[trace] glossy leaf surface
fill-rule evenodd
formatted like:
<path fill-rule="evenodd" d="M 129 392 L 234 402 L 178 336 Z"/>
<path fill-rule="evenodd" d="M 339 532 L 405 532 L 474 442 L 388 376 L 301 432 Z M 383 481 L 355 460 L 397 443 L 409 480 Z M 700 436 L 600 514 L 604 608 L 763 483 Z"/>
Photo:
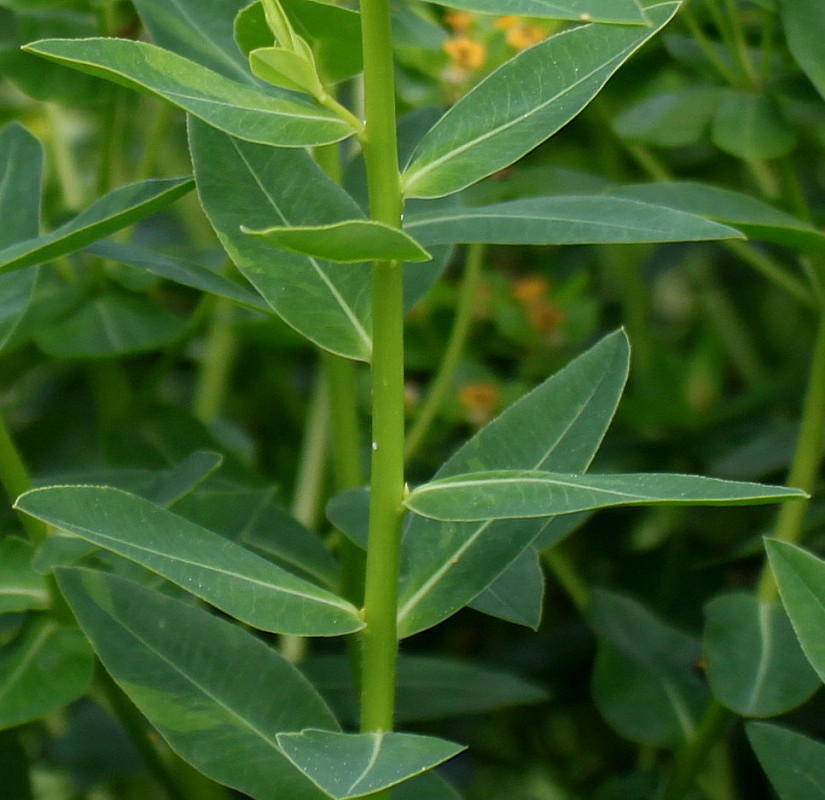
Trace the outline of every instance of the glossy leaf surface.
<path fill-rule="evenodd" d="M 238 619 L 262 630 L 299 635 L 333 635 L 354 632 L 363 626 L 355 608 L 338 596 L 292 574 L 219 535 L 132 494 L 108 487 L 68 486 L 33 490 L 18 498 L 17 507 L 46 522 L 133 561 L 159 574 Z"/>
<path fill-rule="evenodd" d="M 703 649 L 708 679 L 715 696 L 728 707 L 741 716 L 769 717 L 786 712 L 808 699 L 822 684 L 807 662 L 784 610 L 778 603 L 764 603 L 748 592 L 717 596 L 705 606 L 706 620 Z"/>
<path fill-rule="evenodd" d="M 772 724 L 751 722 L 746 727 L 748 738 L 762 766 L 781 800 L 825 800 L 825 744 L 788 729 Z"/>
<path fill-rule="evenodd" d="M 257 637 L 200 609 L 109 574 L 77 568 L 63 568 L 58 573 L 59 584 L 104 666 L 175 751 L 206 775 L 261 800 L 324 800 L 327 796 L 302 775 L 281 753 L 276 734 L 314 728 L 337 730 L 339 726 L 324 703 L 300 673 Z"/>
<path fill-rule="evenodd" d="M 13 536 L 5 536 L 0 542 L 0 613 L 19 612 L 31 609 L 44 609 L 49 607 L 48 587 L 43 577 L 32 569 L 33 546 L 27 541 Z"/>
<path fill-rule="evenodd" d="M 277 741 L 287 758 L 334 800 L 346 800 L 364 796 L 398 784 L 451 758 L 465 748 L 441 739 L 413 734 L 388 732 L 351 734 L 319 730 L 307 730 L 300 733 L 278 734 Z"/>
<path fill-rule="evenodd" d="M 642 8 L 633 0 L 451 0 L 450 7 L 499 16 L 511 15 L 544 18 L 640 25 L 646 23 Z"/>
<path fill-rule="evenodd" d="M 586 471 L 615 412 L 627 376 L 629 351 L 626 337 L 620 331 L 608 337 L 503 412 L 463 446 L 435 473 L 437 481 L 473 469 L 550 469 Z M 442 621 L 477 596 L 541 533 L 546 522 L 507 521 L 475 523 L 445 523 L 415 517 L 407 527 L 402 543 L 402 570 L 399 605 L 399 635 L 406 636 Z"/>
<path fill-rule="evenodd" d="M 646 9 L 652 27 L 586 25 L 556 35 L 524 51 L 495 71 L 455 104 L 420 141 L 402 178 L 403 191 L 409 197 L 437 197 L 455 192 L 512 163 L 565 125 L 587 105 L 621 64 L 669 21 L 679 5 L 669 1 Z"/>
<path fill-rule="evenodd" d="M 331 143 L 351 136 L 354 130 L 340 117 L 318 105 L 292 95 L 267 92 L 231 80 L 195 62 L 150 44 L 130 40 L 93 38 L 78 40 L 53 39 L 36 42 L 26 46 L 26 50 L 74 68 L 165 99 L 213 126 L 241 139 L 283 147 L 299 147 Z"/>

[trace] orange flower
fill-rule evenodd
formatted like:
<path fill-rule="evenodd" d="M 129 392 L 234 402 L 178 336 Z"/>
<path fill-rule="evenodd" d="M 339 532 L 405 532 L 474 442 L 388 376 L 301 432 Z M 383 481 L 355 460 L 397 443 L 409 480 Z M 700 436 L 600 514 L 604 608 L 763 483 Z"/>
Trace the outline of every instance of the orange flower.
<path fill-rule="evenodd" d="M 472 71 L 479 69 L 484 63 L 486 56 L 486 52 L 483 45 L 463 35 L 458 35 L 445 41 L 443 47 L 453 64 L 461 68 Z"/>
<path fill-rule="evenodd" d="M 453 30 L 458 33 L 464 33 L 471 27 L 473 20 L 473 16 L 468 12 L 457 11 L 445 14 L 444 19 L 445 23 Z"/>
<path fill-rule="evenodd" d="M 513 15 L 508 15 L 496 19 L 493 24 L 493 28 L 500 30 L 506 30 L 512 27 L 518 23 L 518 17 Z"/>
<path fill-rule="evenodd" d="M 564 312 L 560 309 L 544 301 L 540 301 L 530 305 L 527 309 L 527 315 L 532 328 L 540 333 L 549 333 L 557 328 L 564 319 Z"/>
<path fill-rule="evenodd" d="M 550 287 L 549 281 L 544 277 L 536 275 L 529 275 L 518 280 L 512 287 L 511 292 L 514 299 L 523 304 L 526 305 L 542 300 L 547 297 Z"/>
<path fill-rule="evenodd" d="M 487 382 L 476 382 L 466 384 L 460 388 L 458 400 L 465 409 L 468 421 L 476 425 L 482 425 L 489 421 L 499 406 L 500 396 L 497 387 Z"/>
<path fill-rule="evenodd" d="M 518 50 L 524 50 L 541 41 L 546 37 L 546 33 L 538 27 L 524 24 L 519 24 L 508 28 L 506 35 L 506 41 L 512 47 Z"/>

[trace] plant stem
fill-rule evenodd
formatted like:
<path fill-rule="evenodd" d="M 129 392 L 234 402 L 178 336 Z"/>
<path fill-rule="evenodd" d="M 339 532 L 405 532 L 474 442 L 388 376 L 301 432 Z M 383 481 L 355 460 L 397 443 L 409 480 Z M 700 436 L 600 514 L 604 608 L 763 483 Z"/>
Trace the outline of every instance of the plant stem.
<path fill-rule="evenodd" d="M 211 312 L 211 317 L 204 345 L 204 351 L 200 361 L 194 389 L 193 410 L 196 417 L 207 423 L 216 419 L 223 409 L 228 389 L 230 376 L 237 348 L 237 341 L 232 329 L 232 321 L 234 310 L 232 302 L 225 298 L 215 297 Z"/>
<path fill-rule="evenodd" d="M 406 441 L 405 451 L 405 460 L 409 461 L 417 451 L 427 434 L 435 417 L 447 394 L 460 357 L 466 343 L 471 326 L 479 282 L 486 252 L 486 245 L 478 243 L 468 245 L 464 277 L 460 290 L 453 327 L 438 370 Z"/>
<path fill-rule="evenodd" d="M 373 269 L 372 291 L 373 331 L 372 386 L 372 442 L 370 515 L 363 615 L 366 624 L 362 636 L 361 731 L 385 731 L 393 728 L 397 650 L 397 583 L 404 487 L 404 394 L 403 273 L 400 262 L 375 262 Z M 388 0 L 361 0 L 366 128 L 362 140 L 367 173 L 371 218 L 399 228 L 403 204 L 400 189 L 396 136 L 391 27 Z M 389 798 L 389 791 L 376 794 L 375 798 Z"/>

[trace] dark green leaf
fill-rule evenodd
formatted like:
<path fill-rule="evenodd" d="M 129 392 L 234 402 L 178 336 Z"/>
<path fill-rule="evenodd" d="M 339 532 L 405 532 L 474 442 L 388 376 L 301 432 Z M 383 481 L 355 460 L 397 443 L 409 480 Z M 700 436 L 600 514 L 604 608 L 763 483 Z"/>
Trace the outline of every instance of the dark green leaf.
<path fill-rule="evenodd" d="M 27 541 L 13 536 L 7 536 L 0 540 L 0 613 L 19 612 L 31 609 L 44 609 L 49 607 L 49 596 L 48 587 L 43 577 L 32 569 L 33 546 Z"/>
<path fill-rule="evenodd" d="M 759 760 L 781 800 L 825 800 L 825 745 L 796 732 L 772 724 L 751 722 L 746 727 L 748 737 Z"/>
<path fill-rule="evenodd" d="M 544 596 L 544 576 L 538 554 L 532 546 L 525 549 L 507 568 L 470 603 L 470 607 L 483 613 L 537 630 L 541 620 Z"/>
<path fill-rule="evenodd" d="M 730 154 L 746 160 L 770 159 L 788 155 L 796 146 L 796 133 L 781 116 L 775 104 L 766 95 L 730 91 L 717 107 L 711 130 L 711 137 L 719 148 Z"/>
<path fill-rule="evenodd" d="M 825 99 L 825 53 L 823 53 L 822 43 L 825 39 L 825 21 L 820 3 L 816 0 L 780 0 L 783 28 L 790 49 L 795 59 L 822 96 Z"/>

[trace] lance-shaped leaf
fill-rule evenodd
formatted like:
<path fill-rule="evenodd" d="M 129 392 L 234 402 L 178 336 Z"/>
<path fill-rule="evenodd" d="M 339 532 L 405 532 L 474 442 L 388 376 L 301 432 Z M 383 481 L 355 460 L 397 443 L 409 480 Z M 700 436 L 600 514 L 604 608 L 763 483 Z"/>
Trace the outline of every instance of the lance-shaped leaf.
<path fill-rule="evenodd" d="M 513 405 L 475 435 L 444 464 L 434 478 L 439 479 L 481 468 L 528 469 L 556 469 L 562 471 L 586 471 L 614 414 L 627 377 L 629 351 L 626 337 L 619 332 L 612 334 Z M 504 570 L 552 521 L 504 521 L 476 523 L 443 523 L 414 516 L 402 539 L 402 570 L 398 619 L 401 636 L 407 636 L 441 621 L 470 602 Z"/>
<path fill-rule="evenodd" d="M 825 681 L 825 588 L 825 561 L 794 545 L 778 540 L 767 539 L 765 543 L 771 568 L 776 580 L 783 603 L 805 654 L 821 679 Z"/>
<path fill-rule="evenodd" d="M 490 584 L 471 602 L 470 607 L 480 612 L 537 630 L 541 622 L 544 596 L 544 574 L 538 553 L 533 546 L 529 546 Z"/>
<path fill-rule="evenodd" d="M 526 198 L 474 208 L 449 209 L 409 216 L 403 228 L 424 245 L 441 243 L 482 242 L 504 244 L 558 245 L 567 244 L 668 242 L 743 237 L 739 231 L 710 221 L 694 214 L 681 212 L 664 206 L 605 196 L 551 196 Z"/>
<path fill-rule="evenodd" d="M 0 131 L 0 228 L 0 251 L 19 241 L 37 237 L 39 230 L 40 212 L 43 172 L 43 148 L 39 141 L 18 123 L 12 123 Z M 30 303 L 37 276 L 35 268 L 17 274 L 0 276 L 0 349 L 14 332 Z"/>
<path fill-rule="evenodd" d="M 724 704 L 742 716 L 769 717 L 789 711 L 809 698 L 822 684 L 807 662 L 784 610 L 779 603 L 760 602 L 753 594 L 739 592 L 717 596 L 705 606 L 706 620 L 703 649 L 708 679 L 715 696 Z"/>
<path fill-rule="evenodd" d="M 93 38 L 78 40 L 51 39 L 32 43 L 23 49 L 68 66 L 165 99 L 215 127 L 242 139 L 281 147 L 299 147 L 332 143 L 346 138 L 354 133 L 348 122 L 320 105 L 296 96 L 260 90 L 246 84 L 238 83 L 183 57 L 150 44 L 130 40 Z"/>
<path fill-rule="evenodd" d="M 58 583 L 105 668 L 177 753 L 207 776 L 260 800 L 327 800 L 327 796 L 307 779 L 283 756 L 275 735 L 282 732 L 296 732 L 306 728 L 339 729 L 333 715 L 306 679 L 273 649 L 251 633 L 194 606 L 103 572 L 65 567 L 58 572 Z"/>
<path fill-rule="evenodd" d="M 28 541 L 12 536 L 6 536 L 0 542 L 0 613 L 19 612 L 31 609 L 44 609 L 49 607 L 49 598 L 48 587 L 45 579 L 32 568 L 33 547 Z"/>
<path fill-rule="evenodd" d="M 284 250 L 341 263 L 355 263 L 372 260 L 401 261 L 417 262 L 430 260 L 431 256 L 410 236 L 403 231 L 374 220 L 361 219 L 344 221 L 322 226 L 272 227 L 261 230 L 253 230 L 245 226 L 241 229 L 247 234 L 260 237 Z"/>
<path fill-rule="evenodd" d="M 305 151 L 269 148 L 234 139 L 195 120 L 190 120 L 190 143 L 200 199 L 206 213 L 229 256 L 269 304 L 290 325 L 317 345 L 345 357 L 368 360 L 371 352 L 370 309 L 371 267 L 367 264 L 337 266 L 318 259 L 277 250 L 264 240 L 242 233 L 242 224 L 259 230 L 273 225 L 326 224 L 362 216 L 359 206 L 339 187 L 331 181 Z"/>
<path fill-rule="evenodd" d="M 635 0 L 450 0 L 449 7 L 481 13 L 502 16 L 509 15 L 631 25 L 645 25 L 646 21 L 643 11 Z"/>
<path fill-rule="evenodd" d="M 493 470 L 457 475 L 432 481 L 414 489 L 403 503 L 417 514 L 446 521 L 469 521 L 550 516 L 615 506 L 648 505 L 747 505 L 767 503 L 785 499 L 806 497 L 805 492 L 792 488 L 677 474 L 562 474 L 531 470 Z"/>
<path fill-rule="evenodd" d="M 825 54 L 823 54 L 822 42 L 825 37 L 825 21 L 820 4 L 815 0 L 781 0 L 782 26 L 792 55 L 822 96 L 825 99 Z"/>
<path fill-rule="evenodd" d="M 745 726 L 748 737 L 760 763 L 781 800 L 825 800 L 825 744 L 788 729 L 773 724 L 752 722 Z"/>
<path fill-rule="evenodd" d="M 671 19 L 679 6 L 675 1 L 651 6 L 647 11 L 651 27 L 586 25 L 560 33 L 524 51 L 495 71 L 452 107 L 420 141 L 402 178 L 403 191 L 407 197 L 437 197 L 455 192 L 512 163 L 553 134 L 580 112 L 600 90 L 607 80 L 630 56 Z"/>
<path fill-rule="evenodd" d="M 193 189 L 195 183 L 189 178 L 176 179 L 153 179 L 139 182 L 118 188 L 98 199 L 70 221 L 49 233 L 12 244 L 0 250 L 0 273 L 20 269 L 74 252 L 95 241 L 131 225 L 137 221 L 164 208 Z"/>
<path fill-rule="evenodd" d="M 283 569 L 221 536 L 135 495 L 111 487 L 65 486 L 32 490 L 18 498 L 16 507 L 54 526 L 136 562 L 182 587 L 239 620 L 262 630 L 299 635 L 334 635 L 354 632 L 363 626 L 356 609 L 343 599 Z"/>
<path fill-rule="evenodd" d="M 94 655 L 85 637 L 76 629 L 63 627 L 52 621 L 41 619 L 32 624 L 19 640 L 0 650 L 0 729 L 12 727 L 56 711 L 84 694 L 91 684 L 94 667 Z"/>
<path fill-rule="evenodd" d="M 403 733 L 385 732 L 350 734 L 319 730 L 307 730 L 299 733 L 278 734 L 277 741 L 287 758 L 320 788 L 336 800 L 362 797 L 395 785 L 419 774 L 447 760 L 463 750 L 462 746 L 434 737 Z"/>

